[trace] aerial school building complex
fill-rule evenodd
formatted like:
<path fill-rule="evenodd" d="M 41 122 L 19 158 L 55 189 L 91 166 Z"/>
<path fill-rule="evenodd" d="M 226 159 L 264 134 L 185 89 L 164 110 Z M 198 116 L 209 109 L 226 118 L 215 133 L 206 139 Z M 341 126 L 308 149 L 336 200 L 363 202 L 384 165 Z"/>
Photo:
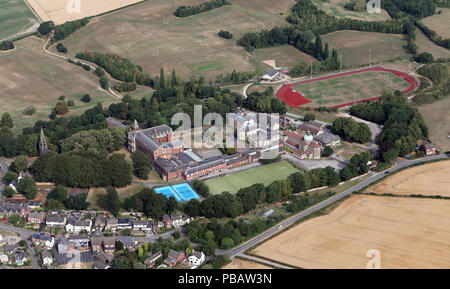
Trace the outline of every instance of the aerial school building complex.
<path fill-rule="evenodd" d="M 221 155 L 206 159 L 201 156 L 190 149 L 185 149 L 183 141 L 173 139 L 174 132 L 170 127 L 163 125 L 146 129 L 140 129 L 137 122 L 135 121 L 133 128 L 128 134 L 128 151 L 133 152 L 139 150 L 147 153 L 155 169 L 161 176 L 163 180 L 168 182 L 180 179 L 188 181 L 205 176 L 222 172 L 228 169 L 251 163 L 258 162 L 261 158 L 261 150 L 275 147 L 277 150 L 281 147 L 279 138 L 272 144 L 267 145 L 263 148 L 259 146 L 255 148 L 248 148 L 242 149 L 231 155 Z M 256 126 L 252 125 L 250 134 L 258 134 Z"/>

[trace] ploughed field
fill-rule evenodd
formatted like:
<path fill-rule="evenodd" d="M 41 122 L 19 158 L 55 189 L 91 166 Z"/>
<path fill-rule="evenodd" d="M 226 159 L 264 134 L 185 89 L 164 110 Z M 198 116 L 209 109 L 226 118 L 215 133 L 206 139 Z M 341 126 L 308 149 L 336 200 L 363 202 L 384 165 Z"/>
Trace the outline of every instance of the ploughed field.
<path fill-rule="evenodd" d="M 356 195 L 346 200 L 328 214 L 305 221 L 286 231 L 255 248 L 252 253 L 265 258 L 298 267 L 307 268 L 347 268 L 364 269 L 374 256 L 367 257 L 368 251 L 374 249 L 380 251 L 380 268 L 450 268 L 450 200 L 445 200 L 414 198 L 387 197 L 364 195 Z"/>

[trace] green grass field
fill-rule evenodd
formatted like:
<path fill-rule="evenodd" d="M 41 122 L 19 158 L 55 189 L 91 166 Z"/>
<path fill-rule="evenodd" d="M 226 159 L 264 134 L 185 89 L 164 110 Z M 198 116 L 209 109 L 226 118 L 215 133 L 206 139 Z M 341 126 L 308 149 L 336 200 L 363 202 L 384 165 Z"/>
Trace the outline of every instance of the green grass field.
<path fill-rule="evenodd" d="M 161 67 L 165 68 L 168 73 L 173 69 L 186 80 L 191 76 L 203 75 L 207 78 L 212 78 L 219 74 L 225 74 L 234 71 L 251 71 L 262 67 L 258 57 L 246 52 L 242 47 L 236 46 L 236 41 L 245 33 L 252 31 L 258 31 L 264 28 L 269 29 L 273 26 L 283 26 L 287 25 L 285 18 L 290 7 L 296 3 L 292 0 L 280 0 L 275 3 L 271 0 L 229 0 L 233 4 L 199 14 L 184 18 L 178 18 L 172 15 L 179 5 L 195 5 L 204 1 L 194 0 L 183 1 L 177 0 L 151 0 L 96 18 L 87 26 L 76 32 L 63 42 L 72 56 L 87 49 L 93 51 L 99 51 L 119 54 L 142 66 L 145 71 L 152 75 L 158 75 Z M 226 40 L 217 35 L 220 30 L 230 31 L 234 35 L 234 39 Z"/>
<path fill-rule="evenodd" d="M 39 119 L 46 120 L 61 95 L 65 95 L 67 101 L 71 99 L 75 101 L 75 106 L 70 108 L 69 115 L 78 115 L 102 101 L 104 106 L 121 101 L 105 91 L 100 87 L 98 78 L 91 72 L 87 72 L 80 67 L 46 54 L 42 50 L 43 41 L 35 37 L 28 37 L 16 42 L 16 50 L 0 54 L 0 114 L 7 112 L 11 113 L 15 126 L 12 130 L 16 133 L 21 133 L 24 127 L 31 126 Z M 22 111 L 30 105 L 35 106 L 37 112 L 31 116 L 25 116 Z M 90 94 L 92 101 L 86 104 L 80 100 L 85 93 Z"/>
<path fill-rule="evenodd" d="M 274 181 L 285 179 L 290 175 L 300 171 L 287 161 L 278 162 L 253 169 L 221 177 L 211 179 L 204 181 L 209 186 L 211 194 L 219 194 L 224 191 L 228 191 L 233 194 L 237 193 L 240 188 L 247 187 L 257 183 L 261 183 L 267 186 Z"/>
<path fill-rule="evenodd" d="M 0 40 L 12 38 L 27 33 L 27 30 L 39 23 L 33 14 L 29 9 L 23 0 L 0 0 Z"/>
<path fill-rule="evenodd" d="M 395 34 L 388 34 L 373 32 L 347 31 L 338 31 L 326 34 L 322 37 L 324 43 L 328 42 L 330 48 L 335 48 L 342 57 L 342 63 L 343 67 L 353 67 L 368 64 L 369 62 L 369 49 L 371 49 L 371 64 L 394 60 L 410 58 L 410 56 L 404 48 L 406 42 L 403 35 Z"/>
<path fill-rule="evenodd" d="M 308 106 L 314 107 L 323 106 L 331 106 L 351 102 L 355 100 L 365 99 L 381 95 L 384 88 L 386 88 L 386 78 L 388 81 L 388 88 L 395 90 L 403 90 L 409 87 L 409 84 L 401 78 L 393 74 L 389 73 L 376 71 L 377 72 L 369 71 L 371 72 L 366 72 L 329 79 L 305 84 L 299 84 L 293 88 L 314 102 L 308 104 Z"/>

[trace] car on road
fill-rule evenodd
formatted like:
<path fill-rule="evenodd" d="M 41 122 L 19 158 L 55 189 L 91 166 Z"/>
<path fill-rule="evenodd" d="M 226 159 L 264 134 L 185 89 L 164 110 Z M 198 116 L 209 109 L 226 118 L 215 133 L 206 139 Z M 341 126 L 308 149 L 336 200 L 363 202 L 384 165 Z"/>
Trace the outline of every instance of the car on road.
<path fill-rule="evenodd" d="M 386 170 L 385 174 L 389 174 L 391 172 L 387 171 Z"/>
<path fill-rule="evenodd" d="M 279 230 L 284 227 L 282 226 L 284 225 L 280 225 L 276 228 Z"/>

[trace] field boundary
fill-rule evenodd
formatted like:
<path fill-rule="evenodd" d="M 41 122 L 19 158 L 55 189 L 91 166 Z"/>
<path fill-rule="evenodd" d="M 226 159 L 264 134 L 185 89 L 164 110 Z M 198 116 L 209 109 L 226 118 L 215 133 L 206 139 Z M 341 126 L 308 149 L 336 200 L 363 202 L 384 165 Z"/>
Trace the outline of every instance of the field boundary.
<path fill-rule="evenodd" d="M 386 68 L 377 64 L 377 66 L 361 68 L 342 72 L 334 73 L 310 79 L 286 84 L 279 87 L 275 92 L 275 94 L 279 99 L 284 101 L 288 106 L 297 107 L 312 102 L 302 94 L 296 91 L 293 91 L 293 87 L 303 84 L 311 83 L 344 76 L 360 73 L 382 71 L 391 73 L 401 78 L 405 81 L 410 84 L 410 87 L 402 91 L 405 95 L 416 91 L 420 85 L 420 80 L 413 75 L 396 69 Z M 381 96 L 374 97 L 346 103 L 328 107 L 329 108 L 340 108 L 353 105 L 354 104 L 380 99 Z"/>

